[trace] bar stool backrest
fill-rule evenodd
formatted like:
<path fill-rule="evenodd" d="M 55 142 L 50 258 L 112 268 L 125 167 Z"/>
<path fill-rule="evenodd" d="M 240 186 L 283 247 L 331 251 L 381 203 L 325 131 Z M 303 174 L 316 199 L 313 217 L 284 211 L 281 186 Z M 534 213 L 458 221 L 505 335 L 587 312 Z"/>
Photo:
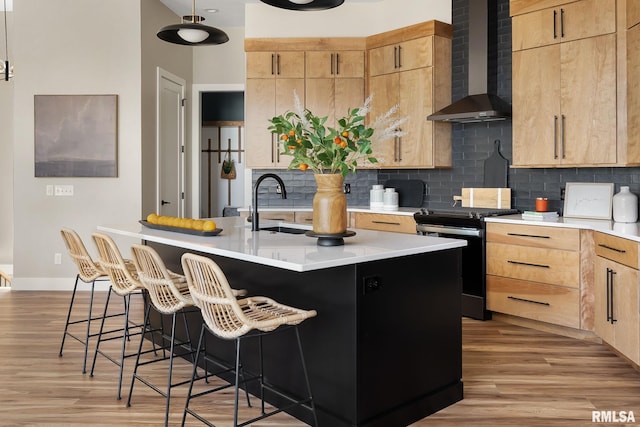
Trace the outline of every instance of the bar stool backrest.
<path fill-rule="evenodd" d="M 68 250 L 68 252 L 77 267 L 79 277 L 86 283 L 92 282 L 98 278 L 106 275 L 106 272 L 92 259 L 80 237 L 74 230 L 67 228 L 61 228 L 61 235 Z"/>
<path fill-rule="evenodd" d="M 196 306 L 200 308 L 203 319 L 211 331 L 222 338 L 231 339 L 244 335 L 253 328 L 250 324 L 250 320 L 245 316 L 235 296 L 237 293 L 231 288 L 225 275 L 217 264 L 212 259 L 189 253 L 185 253 L 182 257 L 183 270 L 189 287 L 190 293 Z"/>
<path fill-rule="evenodd" d="M 184 307 L 194 305 L 193 301 L 189 295 L 187 285 L 183 277 L 169 271 L 165 266 L 164 262 L 155 249 L 144 245 L 135 244 L 131 246 L 132 258 L 137 271 L 139 279 L 148 291 L 152 302 L 158 311 L 167 314 L 172 314 Z M 176 282 L 180 283 L 181 277 L 183 286 L 181 290 L 176 286 Z"/>
<path fill-rule="evenodd" d="M 135 291 L 144 288 L 138 278 L 134 267 L 131 263 L 127 264 L 121 254 L 116 244 L 110 236 L 100 233 L 93 233 L 92 237 L 96 244 L 100 255 L 100 264 L 108 275 L 111 281 L 112 289 L 119 295 L 123 296 Z"/>

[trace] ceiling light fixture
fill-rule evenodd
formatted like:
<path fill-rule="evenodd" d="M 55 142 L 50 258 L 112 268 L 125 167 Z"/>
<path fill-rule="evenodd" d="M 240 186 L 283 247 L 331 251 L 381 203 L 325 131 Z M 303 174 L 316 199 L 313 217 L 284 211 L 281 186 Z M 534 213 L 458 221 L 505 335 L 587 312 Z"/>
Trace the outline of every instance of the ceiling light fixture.
<path fill-rule="evenodd" d="M 5 47 L 5 57 L 6 59 L 0 62 L 0 74 L 2 74 L 5 81 L 7 81 L 14 76 L 13 70 L 13 66 L 11 66 L 9 62 L 8 49 L 8 39 L 7 16 L 7 4 L 6 0 L 3 1 L 4 6 L 3 10 L 4 20 Z"/>
<path fill-rule="evenodd" d="M 213 45 L 226 43 L 229 39 L 228 35 L 223 31 L 219 29 L 201 24 L 204 18 L 195 14 L 195 0 L 192 0 L 192 15 L 187 15 L 182 17 L 182 23 L 166 26 L 160 29 L 157 34 L 158 38 L 170 43 L 193 46 L 204 45 Z"/>
<path fill-rule="evenodd" d="M 344 3 L 344 0 L 260 0 L 264 3 L 276 7 L 290 10 L 303 11 L 314 11 L 330 9 L 339 6 Z"/>

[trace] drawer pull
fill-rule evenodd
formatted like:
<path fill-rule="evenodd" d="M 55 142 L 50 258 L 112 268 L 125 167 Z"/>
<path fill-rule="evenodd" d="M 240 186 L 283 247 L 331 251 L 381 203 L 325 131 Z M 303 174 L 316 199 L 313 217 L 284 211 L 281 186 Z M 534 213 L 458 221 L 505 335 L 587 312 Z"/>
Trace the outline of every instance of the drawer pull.
<path fill-rule="evenodd" d="M 538 238 L 545 239 L 549 239 L 552 237 L 548 236 L 535 235 L 516 233 L 508 233 L 506 234 L 512 236 L 525 237 Z"/>
<path fill-rule="evenodd" d="M 399 226 L 402 225 L 398 222 L 390 222 L 384 221 L 372 220 L 372 223 L 379 224 L 390 225 L 394 225 Z"/>
<path fill-rule="evenodd" d="M 523 302 L 532 303 L 546 306 L 550 306 L 550 303 L 545 302 L 541 302 L 533 300 L 526 299 L 512 296 L 509 296 L 506 298 L 510 299 Z"/>
<path fill-rule="evenodd" d="M 507 260 L 508 263 L 519 265 L 529 266 L 543 268 L 550 268 L 550 266 L 548 265 L 544 265 L 532 263 L 528 263 L 522 262 L 517 261 Z"/>
<path fill-rule="evenodd" d="M 626 253 L 626 250 L 616 248 L 603 244 L 598 244 L 598 246 L 603 248 L 606 249 L 614 251 L 620 253 Z"/>

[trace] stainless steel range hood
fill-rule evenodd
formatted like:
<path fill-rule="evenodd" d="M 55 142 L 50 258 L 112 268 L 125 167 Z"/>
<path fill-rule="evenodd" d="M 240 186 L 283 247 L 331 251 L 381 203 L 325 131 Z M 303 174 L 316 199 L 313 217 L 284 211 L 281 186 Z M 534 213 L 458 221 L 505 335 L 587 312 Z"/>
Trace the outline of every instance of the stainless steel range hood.
<path fill-rule="evenodd" d="M 428 116 L 426 120 L 435 121 L 444 121 L 458 123 L 467 123 L 505 120 L 511 117 L 511 105 L 496 95 L 488 93 L 488 77 L 489 17 L 489 6 L 486 0 L 469 0 L 469 12 L 468 59 L 469 95 L 438 111 Z M 491 6 L 491 13 L 495 16 L 496 9 L 494 0 L 488 0 L 493 2 Z M 497 23 L 492 21 L 493 31 Z M 497 77 L 494 72 L 491 78 L 495 79 Z"/>

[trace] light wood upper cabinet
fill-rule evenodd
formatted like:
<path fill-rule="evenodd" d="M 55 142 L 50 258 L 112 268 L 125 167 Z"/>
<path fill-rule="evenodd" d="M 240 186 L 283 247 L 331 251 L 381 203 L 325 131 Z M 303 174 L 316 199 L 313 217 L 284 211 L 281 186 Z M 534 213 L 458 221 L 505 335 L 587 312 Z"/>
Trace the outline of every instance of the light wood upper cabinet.
<path fill-rule="evenodd" d="M 584 0 L 540 10 L 512 17 L 512 50 L 516 51 L 576 40 L 606 34 L 610 34 L 616 32 L 616 0 Z"/>
<path fill-rule="evenodd" d="M 364 51 L 306 51 L 306 70 L 305 74 L 306 78 L 364 78 L 365 69 L 364 62 Z"/>
<path fill-rule="evenodd" d="M 244 97 L 249 101 L 245 103 L 245 128 L 246 150 L 246 163 L 248 167 L 261 168 L 287 168 L 292 157 L 280 154 L 281 150 L 277 140 L 277 136 L 271 133 L 268 129 L 270 125 L 269 119 L 290 110 L 294 110 L 294 89 L 304 103 L 304 78 L 247 78 Z"/>
<path fill-rule="evenodd" d="M 626 0 L 627 28 L 630 28 L 640 23 L 640 0 Z"/>
<path fill-rule="evenodd" d="M 430 37 L 422 37 L 416 39 L 372 49 L 369 52 L 370 65 L 369 74 L 373 76 L 401 71 L 405 71 L 418 68 L 429 67 L 433 65 L 432 56 L 433 58 L 432 43 Z"/>
<path fill-rule="evenodd" d="M 246 52 L 246 78 L 305 78 L 305 57 L 304 52 L 294 51 L 283 51 L 279 52 L 273 51 L 267 52 Z"/>
<path fill-rule="evenodd" d="M 513 164 L 517 166 L 572 166 L 607 164 L 616 164 L 616 74 L 615 35 L 607 35 L 568 43 L 521 51 L 513 53 L 513 88 Z"/>
<path fill-rule="evenodd" d="M 373 97 L 368 121 L 371 125 L 376 118 L 385 113 L 395 105 L 399 106 L 398 117 L 407 117 L 407 121 L 401 126 L 404 136 L 390 140 L 386 140 L 374 147 L 374 155 L 379 161 L 378 166 L 384 168 L 431 168 L 451 166 L 451 145 L 450 124 L 425 120 L 428 115 L 450 103 L 451 85 L 451 47 L 450 26 L 443 26 L 435 20 L 430 22 L 376 35 L 368 39 L 369 95 Z"/>
<path fill-rule="evenodd" d="M 551 11 L 546 9 L 513 17 L 513 166 L 552 167 L 617 165 L 620 160 L 617 132 L 618 89 L 617 44 L 615 29 L 615 0 L 596 1 L 584 0 L 564 5 L 555 13 L 556 17 L 556 37 L 540 36 L 542 30 L 535 30 Z M 545 38 L 553 42 L 543 42 Z"/>
<path fill-rule="evenodd" d="M 640 23 L 627 30 L 627 45 L 626 52 L 627 78 L 626 83 L 627 105 L 627 124 L 626 128 L 627 144 L 630 158 L 635 159 L 640 158 L 640 54 Z"/>
<path fill-rule="evenodd" d="M 350 109 L 361 107 L 364 103 L 365 83 L 364 50 L 360 51 L 307 51 L 305 97 L 305 107 L 320 117 L 328 116 L 327 126 L 336 127 L 336 120 L 347 115 Z"/>

